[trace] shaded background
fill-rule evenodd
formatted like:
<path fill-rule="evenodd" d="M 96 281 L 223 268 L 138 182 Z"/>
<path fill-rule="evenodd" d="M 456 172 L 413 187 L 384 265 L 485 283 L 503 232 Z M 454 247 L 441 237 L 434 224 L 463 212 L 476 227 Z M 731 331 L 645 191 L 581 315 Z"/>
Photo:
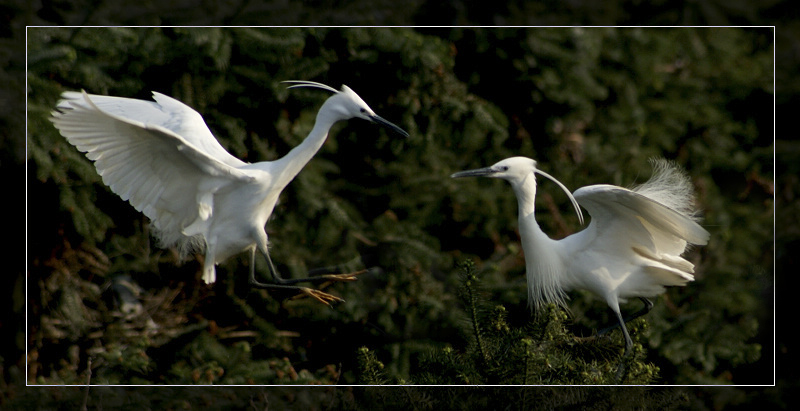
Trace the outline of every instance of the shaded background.
<path fill-rule="evenodd" d="M 791 243 L 796 226 L 788 219 L 785 234 L 773 233 L 773 58 L 785 65 L 795 61 L 774 50 L 772 29 L 603 29 L 54 29 L 28 29 L 28 341 L 23 334 L 4 351 L 4 370 L 11 392 L 19 394 L 25 365 L 31 384 L 85 383 L 91 364 L 93 383 L 176 384 L 213 383 L 357 383 L 356 350 L 366 345 L 380 357 L 394 381 L 414 381 L 420 356 L 429 350 L 464 344 L 463 315 L 456 297 L 458 260 L 475 259 L 493 299 L 515 316 L 526 317 L 523 266 L 516 230 L 516 203 L 509 187 L 497 181 L 449 181 L 450 172 L 485 165 L 518 153 L 538 159 L 542 168 L 573 189 L 586 184 L 642 182 L 649 174 L 646 159 L 653 155 L 675 159 L 690 170 L 713 242 L 690 254 L 698 264 L 697 282 L 663 296 L 648 321 L 648 358 L 662 369 L 656 384 L 773 384 L 773 237 Z M 280 79 L 307 79 L 352 87 L 380 114 L 412 134 L 405 141 L 356 120 L 336 127 L 327 143 L 284 194 L 268 227 L 279 270 L 296 275 L 326 265 L 378 267 L 359 282 L 330 288 L 349 302 L 330 310 L 306 301 L 283 301 L 284 296 L 246 292 L 244 258 L 234 258 L 220 268 L 220 281 L 211 289 L 200 284 L 197 260 L 177 265 L 173 252 L 152 247 L 145 218 L 104 188 L 88 162 L 60 138 L 46 119 L 61 90 L 85 88 L 88 92 L 146 98 L 151 89 L 173 95 L 200 111 L 231 153 L 251 162 L 277 158 L 305 137 L 326 94 L 311 90 L 285 90 Z M 308 25 L 339 18 L 344 23 L 391 23 L 405 17 L 424 25 L 432 15 L 459 23 L 527 24 L 629 22 L 641 18 L 653 23 L 747 23 L 752 15 L 781 16 L 781 4 L 766 5 L 742 15 L 720 6 L 676 11 L 618 7 L 596 10 L 576 2 L 573 9 L 553 11 L 536 2 L 500 5 L 490 9 L 422 4 L 397 10 L 359 8 L 360 18 L 349 8 L 319 15 L 308 10 L 260 8 L 248 3 L 234 13 L 196 13 L 177 4 L 167 12 L 133 8 L 124 24 L 213 24 L 210 20 L 192 21 L 193 13 L 229 17 L 214 24 L 268 24 L 275 13 Z M 114 21 L 100 3 L 85 7 L 51 3 L 37 10 L 11 9 L 14 23 L 107 24 Z M 579 228 L 564 197 L 545 183 L 538 200 L 538 219 L 548 233 L 559 238 Z M 608 321 L 605 305 L 577 292 L 571 303 L 577 333 Z M 117 289 L 129 279 L 140 287 L 143 315 L 125 315 Z M 793 200 L 796 162 L 779 162 L 779 199 Z M 746 403 L 743 389 L 687 400 L 702 406 Z M 793 87 L 793 79 L 778 70 L 777 84 Z M 24 281 L 11 283 L 18 300 L 24 295 Z M 356 392 L 354 402 L 375 400 L 374 394 Z M 24 155 L 18 143 L 4 139 L 15 156 Z M 769 391 L 759 391 L 760 400 L 783 401 Z M 792 103 L 790 97 L 778 95 L 778 111 Z M 261 399 L 261 395 L 239 391 L 238 399 Z M 779 345 L 779 355 L 792 359 L 790 348 Z M 13 361 L 28 346 L 28 361 Z M 2 326 L 24 330 L 23 323 L 6 322 Z M 25 306 L 15 301 L 11 309 L 21 314 Z M 791 153 L 795 143 L 778 140 Z M 320 397 L 348 404 L 337 395 Z M 777 258 L 787 257 L 779 243 Z M 8 115 L 10 126 L 23 124 Z"/>

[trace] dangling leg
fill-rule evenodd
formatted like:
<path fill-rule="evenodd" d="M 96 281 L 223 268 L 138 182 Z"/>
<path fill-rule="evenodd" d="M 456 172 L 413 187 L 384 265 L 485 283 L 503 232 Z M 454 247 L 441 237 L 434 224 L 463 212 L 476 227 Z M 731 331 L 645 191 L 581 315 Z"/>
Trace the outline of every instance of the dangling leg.
<path fill-rule="evenodd" d="M 363 270 L 352 273 L 340 274 L 327 274 L 310 277 L 295 279 L 282 279 L 275 268 L 267 249 L 265 248 L 261 250 L 267 261 L 271 275 L 276 283 L 285 285 L 303 282 L 314 282 L 337 281 L 357 281 L 356 276 L 364 273 L 368 270 Z"/>
<path fill-rule="evenodd" d="M 643 308 L 627 317 L 623 321 L 620 316 L 620 321 L 618 324 L 613 324 L 599 331 L 598 331 L 597 335 L 601 336 L 609 332 L 618 327 L 622 324 L 623 331 L 625 329 L 624 324 L 644 315 L 648 313 L 652 309 L 653 305 L 652 301 L 648 299 L 643 297 L 638 298 L 643 302 L 644 306 Z M 616 313 L 618 317 L 621 314 L 615 310 L 615 315 Z"/>
<path fill-rule="evenodd" d="M 208 242 L 206 250 L 203 270 L 203 274 L 202 278 L 206 284 L 210 284 L 216 282 L 215 259 L 215 255 L 216 247 L 214 242 Z"/>
<path fill-rule="evenodd" d="M 296 279 L 283 279 L 278 273 L 270 257 L 268 249 L 268 237 L 264 231 L 254 233 L 258 240 L 256 246 L 260 252 L 264 255 L 267 261 L 270 273 L 275 283 L 285 285 L 294 284 L 302 282 L 322 282 L 345 281 L 355 281 L 357 280 L 356 276 L 367 272 L 367 270 L 362 270 L 357 272 L 344 274 L 328 274 Z"/>
<path fill-rule="evenodd" d="M 273 288 L 295 290 L 305 295 L 313 298 L 330 307 L 331 302 L 343 302 L 344 300 L 340 298 L 324 292 L 304 287 L 286 285 L 287 283 L 276 272 L 268 253 L 264 253 L 267 259 L 271 276 L 281 284 L 275 284 L 261 283 L 255 279 L 255 260 L 256 248 L 254 247 L 251 252 L 249 280 L 250 287 L 266 289 Z M 288 284 L 295 283 L 290 281 Z"/>

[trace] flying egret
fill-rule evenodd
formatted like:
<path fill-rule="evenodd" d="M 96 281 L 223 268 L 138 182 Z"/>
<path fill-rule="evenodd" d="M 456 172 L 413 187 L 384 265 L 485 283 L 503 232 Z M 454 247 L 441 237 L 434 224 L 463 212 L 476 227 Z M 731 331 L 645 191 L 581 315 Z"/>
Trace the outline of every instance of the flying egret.
<path fill-rule="evenodd" d="M 231 155 L 217 141 L 198 112 L 177 100 L 155 91 L 151 101 L 64 91 L 50 120 L 68 141 L 92 160 L 103 181 L 114 192 L 152 220 L 153 230 L 162 247 L 177 246 L 183 254 L 206 251 L 202 277 L 206 284 L 216 281 L 215 265 L 240 252 L 250 251 L 249 283 L 254 287 L 293 289 L 327 304 L 341 299 L 321 291 L 292 285 L 301 282 L 355 280 L 355 274 L 332 274 L 300 279 L 282 279 L 270 259 L 265 227 L 280 194 L 323 145 L 333 124 L 341 120 L 360 118 L 389 128 L 404 136 L 409 135 L 397 126 L 378 116 L 358 95 L 345 85 L 340 90 L 312 81 L 287 81 L 289 88 L 302 87 L 319 88 L 333 93 L 320 108 L 313 128 L 304 141 L 279 160 L 249 164 Z M 255 256 L 258 249 L 265 257 L 274 283 L 261 283 L 255 279 Z"/>
<path fill-rule="evenodd" d="M 664 292 L 666 286 L 682 286 L 693 279 L 694 265 L 680 256 L 690 244 L 705 245 L 710 234 L 697 223 L 699 219 L 693 204 L 693 191 L 690 180 L 680 168 L 666 160 L 653 160 L 654 173 L 646 183 L 632 189 L 602 184 L 583 187 L 575 191 L 574 196 L 558 180 L 537 168 L 536 161 L 523 157 L 513 157 L 501 161 L 490 167 L 453 173 L 453 178 L 480 176 L 504 179 L 510 183 L 518 200 L 520 238 L 525 257 L 529 305 L 534 309 L 551 302 L 565 308 L 566 291 L 581 289 L 590 291 L 604 299 L 615 314 L 625 339 L 625 356 L 629 353 L 633 343 L 624 323 L 649 312 L 652 302 L 648 299 Z M 579 204 L 588 210 L 592 218 L 587 228 L 560 240 L 552 240 L 539 227 L 534 215 L 537 184 L 535 174 L 539 174 L 553 181 L 567 193 L 583 225 L 583 217 Z M 619 304 L 636 296 L 645 304 L 644 308 L 626 319 L 621 314 Z M 604 330 L 600 334 L 613 329 L 615 325 Z"/>

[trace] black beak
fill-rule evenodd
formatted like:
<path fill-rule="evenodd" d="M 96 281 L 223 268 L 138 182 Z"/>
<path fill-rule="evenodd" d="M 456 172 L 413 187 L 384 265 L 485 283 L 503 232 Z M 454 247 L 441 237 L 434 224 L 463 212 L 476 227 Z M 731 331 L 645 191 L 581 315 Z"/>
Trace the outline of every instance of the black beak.
<path fill-rule="evenodd" d="M 490 167 L 482 168 L 457 172 L 451 175 L 451 178 L 472 177 L 482 177 L 489 176 L 497 172 Z"/>
<path fill-rule="evenodd" d="M 409 137 L 408 133 L 396 125 L 388 121 L 377 115 L 373 115 L 368 117 L 375 123 L 390 129 L 401 135 L 405 137 Z"/>

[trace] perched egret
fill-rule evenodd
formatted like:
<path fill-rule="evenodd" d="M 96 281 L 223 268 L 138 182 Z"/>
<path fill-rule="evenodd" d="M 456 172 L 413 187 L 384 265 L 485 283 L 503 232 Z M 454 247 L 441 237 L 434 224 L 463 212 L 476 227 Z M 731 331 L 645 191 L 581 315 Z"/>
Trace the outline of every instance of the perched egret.
<path fill-rule="evenodd" d="M 302 87 L 319 88 L 333 93 L 320 108 L 313 128 L 304 141 L 279 160 L 249 164 L 229 154 L 214 137 L 199 113 L 176 99 L 154 91 L 152 101 L 64 91 L 50 120 L 68 141 L 92 160 L 103 181 L 114 192 L 152 220 L 152 228 L 162 247 L 177 246 L 183 254 L 206 251 L 202 278 L 207 284 L 216 281 L 215 264 L 243 251 L 250 251 L 249 283 L 254 287 L 293 289 L 327 304 L 341 299 L 321 291 L 292 285 L 301 282 L 326 281 L 354 281 L 354 274 L 325 275 L 298 279 L 282 279 L 270 259 L 265 226 L 282 191 L 321 148 L 333 124 L 341 120 L 360 118 L 389 128 L 404 136 L 409 135 L 397 126 L 380 117 L 351 89 L 343 85 L 340 91 L 323 84 L 307 81 L 287 81 L 289 88 Z M 261 283 L 255 279 L 255 256 L 258 249 L 265 257 L 274 283 Z"/>
<path fill-rule="evenodd" d="M 654 173 L 646 183 L 632 189 L 602 184 L 583 187 L 575 191 L 574 197 L 558 180 L 537 168 L 534 160 L 523 157 L 513 157 L 501 161 L 490 167 L 454 173 L 453 178 L 480 176 L 504 179 L 510 183 L 518 200 L 520 238 L 525 257 L 529 304 L 533 310 L 549 301 L 565 308 L 566 291 L 577 289 L 587 290 L 603 298 L 616 315 L 626 343 L 625 354 L 629 354 L 632 344 L 625 322 L 649 312 L 653 303 L 646 298 L 663 293 L 666 286 L 682 286 L 693 279 L 694 265 L 680 256 L 690 244 L 702 245 L 708 242 L 709 233 L 698 224 L 691 183 L 683 171 L 671 162 L 664 160 L 653 160 Z M 534 217 L 537 173 L 553 181 L 566 192 L 577 212 L 581 225 L 584 220 L 578 203 L 588 210 L 592 218 L 587 228 L 560 240 L 552 240 L 541 230 Z M 643 309 L 623 320 L 619 304 L 634 296 L 640 298 L 645 305 Z M 615 325 L 600 333 L 613 329 Z"/>

